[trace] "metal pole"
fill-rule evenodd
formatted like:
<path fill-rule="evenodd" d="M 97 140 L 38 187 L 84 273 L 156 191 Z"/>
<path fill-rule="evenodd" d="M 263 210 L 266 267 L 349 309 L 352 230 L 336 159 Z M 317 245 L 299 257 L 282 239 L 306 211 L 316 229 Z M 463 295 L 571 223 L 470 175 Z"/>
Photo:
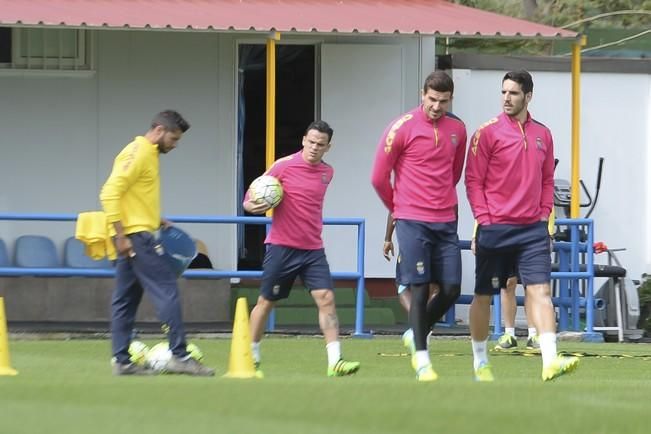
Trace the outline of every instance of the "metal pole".
<path fill-rule="evenodd" d="M 594 280 L 594 253 L 593 249 L 594 245 L 594 226 L 591 221 L 587 226 L 587 265 L 586 270 L 592 276 L 587 279 L 586 302 L 586 334 L 593 334 L 594 318 L 593 297 L 594 299 L 594 288 L 593 284 Z"/>
<path fill-rule="evenodd" d="M 267 170 L 275 160 L 275 123 L 276 119 L 275 115 L 276 101 L 276 43 L 280 38 L 280 32 L 274 32 L 268 37 L 266 45 L 266 154 L 266 166 Z"/>
<path fill-rule="evenodd" d="M 563 249 L 564 250 L 559 250 L 559 272 L 569 272 L 569 252 Z M 559 313 L 558 328 L 561 332 L 567 330 L 568 324 L 568 316 L 567 307 L 559 307 Z M 568 278 L 559 278 L 558 284 L 559 290 L 559 297 L 566 298 L 569 294 L 569 282 Z"/>
<path fill-rule="evenodd" d="M 497 340 L 502 333 L 501 320 L 501 290 L 497 294 L 493 296 L 492 306 L 493 310 L 493 320 L 494 324 L 493 331 L 493 337 Z"/>
<path fill-rule="evenodd" d="M 268 37 L 266 45 L 266 150 L 265 155 L 266 169 L 269 169 L 275 160 L 275 125 L 276 119 L 275 115 L 276 89 L 276 41 L 280 39 L 280 32 L 274 32 Z M 270 313 L 267 322 L 267 331 L 274 331 L 275 327 L 275 308 Z M 273 216 L 271 208 L 266 214 L 269 217 Z M 267 226 L 267 233 L 270 227 Z"/>
<path fill-rule="evenodd" d="M 581 36 L 579 40 L 574 43 L 572 47 L 572 105 L 571 156 L 571 197 L 570 218 L 579 218 L 579 206 L 580 192 L 579 188 L 580 170 L 579 161 L 580 163 L 580 83 L 581 61 L 581 47 L 585 46 L 587 41 L 586 36 Z"/>
<path fill-rule="evenodd" d="M 363 326 L 364 328 L 364 310 L 365 290 L 364 267 L 365 241 L 365 221 L 363 221 L 358 224 L 358 237 L 357 260 L 357 273 L 359 273 L 356 298 L 356 316 L 354 337 L 371 337 L 371 333 L 364 333 Z"/>

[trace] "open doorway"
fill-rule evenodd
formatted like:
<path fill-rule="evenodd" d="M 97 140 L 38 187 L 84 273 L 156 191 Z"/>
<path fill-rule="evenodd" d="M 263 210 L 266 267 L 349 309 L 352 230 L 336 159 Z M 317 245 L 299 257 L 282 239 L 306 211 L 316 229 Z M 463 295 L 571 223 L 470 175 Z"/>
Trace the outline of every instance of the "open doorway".
<path fill-rule="evenodd" d="M 316 45 L 276 45 L 276 159 L 299 151 L 306 126 L 316 118 L 316 92 Z M 240 44 L 238 51 L 239 90 L 238 119 L 238 198 L 242 198 L 249 184 L 265 170 L 266 122 L 266 46 L 262 44 Z M 264 241 L 266 229 L 263 225 L 238 225 L 238 269 L 260 269 L 264 255 Z M 238 214 L 245 215 L 240 203 Z"/>

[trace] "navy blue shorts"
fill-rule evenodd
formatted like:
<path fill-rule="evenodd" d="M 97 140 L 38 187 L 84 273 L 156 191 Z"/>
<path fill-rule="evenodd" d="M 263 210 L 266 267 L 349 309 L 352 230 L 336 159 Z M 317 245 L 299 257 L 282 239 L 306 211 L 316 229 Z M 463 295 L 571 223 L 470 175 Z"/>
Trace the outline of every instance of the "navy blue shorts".
<path fill-rule="evenodd" d="M 300 276 L 308 290 L 319 289 L 333 289 L 333 284 L 329 266 L 324 249 L 312 250 L 304 250 L 272 244 L 268 244 L 263 263 L 263 271 L 261 287 L 261 295 L 268 300 L 275 301 L 287 298 L 297 276 Z"/>
<path fill-rule="evenodd" d="M 506 280 L 516 271 L 523 285 L 550 283 L 551 277 L 551 260 L 550 239 L 546 222 L 542 221 L 533 224 L 525 225 L 511 225 L 505 224 L 479 225 L 477 229 L 476 242 L 475 293 L 485 295 L 497 294 L 501 288 L 506 287 Z"/>
<path fill-rule="evenodd" d="M 422 284 L 431 283 L 459 285 L 461 281 L 461 255 L 458 243 L 457 222 L 437 223 L 431 223 L 409 220 L 397 219 L 396 224 L 396 230 L 399 246 L 399 252 L 398 263 L 400 268 L 399 273 L 400 283 L 407 284 Z"/>

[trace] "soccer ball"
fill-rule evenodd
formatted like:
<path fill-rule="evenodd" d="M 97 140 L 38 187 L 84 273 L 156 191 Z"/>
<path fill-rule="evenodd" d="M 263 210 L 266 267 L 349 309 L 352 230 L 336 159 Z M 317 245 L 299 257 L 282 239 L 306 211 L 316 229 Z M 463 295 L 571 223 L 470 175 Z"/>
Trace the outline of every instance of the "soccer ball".
<path fill-rule="evenodd" d="M 132 341 L 128 349 L 130 356 L 130 360 L 131 362 L 141 366 L 145 364 L 145 360 L 147 355 L 149 351 L 149 347 L 141 341 Z"/>
<path fill-rule="evenodd" d="M 258 203 L 265 202 L 272 208 L 278 205 L 281 201 L 283 197 L 283 189 L 279 180 L 273 176 L 267 175 L 262 175 L 254 180 L 249 187 L 249 194 L 251 198 Z"/>
<path fill-rule="evenodd" d="M 159 372 L 163 372 L 168 362 L 172 356 L 168 342 L 160 342 L 152 347 L 147 353 L 145 360 L 145 365 L 152 370 Z M 198 361 L 202 360 L 204 356 L 202 352 L 197 345 L 193 343 L 189 343 L 187 346 L 187 350 L 191 357 Z"/>
<path fill-rule="evenodd" d="M 149 368 L 157 372 L 162 372 L 165 368 L 172 355 L 167 342 L 162 342 L 155 345 L 149 350 L 145 359 L 145 365 Z"/>

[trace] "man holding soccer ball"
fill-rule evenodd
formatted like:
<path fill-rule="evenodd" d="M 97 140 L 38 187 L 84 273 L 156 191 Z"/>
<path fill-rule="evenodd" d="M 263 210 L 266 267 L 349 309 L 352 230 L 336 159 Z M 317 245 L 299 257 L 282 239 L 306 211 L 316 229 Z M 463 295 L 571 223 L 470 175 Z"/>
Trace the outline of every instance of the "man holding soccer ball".
<path fill-rule="evenodd" d="M 253 358 L 258 371 L 260 366 L 260 344 L 267 318 L 277 301 L 288 297 L 295 279 L 299 275 L 312 296 L 318 309 L 319 324 L 325 338 L 328 362 L 327 375 L 333 377 L 351 375 L 358 371 L 360 363 L 342 359 L 339 339 L 339 325 L 336 310 L 332 279 L 322 240 L 322 219 L 324 196 L 333 176 L 333 168 L 322 160 L 324 154 L 330 149 L 333 129 L 325 121 L 315 121 L 309 125 L 302 140 L 302 150 L 276 161 L 264 174 L 277 178 L 283 186 L 283 197 L 274 210 L 271 228 L 265 241 L 267 249 L 263 263 L 263 272 L 260 294 L 250 316 Z M 242 206 L 249 213 L 262 214 L 272 207 L 269 202 L 256 199 L 248 190 Z"/>

